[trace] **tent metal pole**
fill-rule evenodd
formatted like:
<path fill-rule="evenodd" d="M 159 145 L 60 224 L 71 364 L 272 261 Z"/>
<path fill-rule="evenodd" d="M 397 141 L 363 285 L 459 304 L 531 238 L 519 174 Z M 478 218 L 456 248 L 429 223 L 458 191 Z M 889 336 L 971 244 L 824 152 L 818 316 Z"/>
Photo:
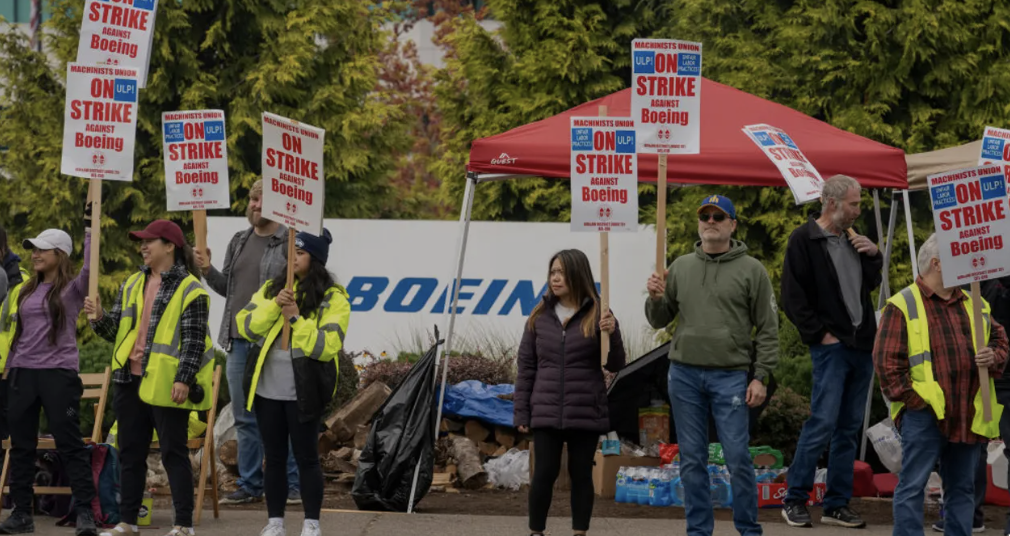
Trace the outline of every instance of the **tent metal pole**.
<path fill-rule="evenodd" d="M 467 172 L 466 182 L 460 217 L 460 227 L 457 242 L 457 260 L 451 280 L 452 298 L 446 300 L 447 308 L 443 317 L 443 326 L 448 317 L 448 330 L 445 337 L 444 352 L 445 361 L 441 360 L 442 354 L 436 351 L 435 376 L 432 381 L 437 383 L 439 376 L 439 365 L 442 365 L 441 384 L 438 401 L 433 440 L 437 442 L 439 431 L 444 398 L 448 366 L 452 346 L 460 286 L 457 282 L 461 280 L 464 262 L 473 202 L 478 176 L 475 172 Z M 419 459 L 414 472 L 412 487 L 407 513 L 413 513 L 413 509 L 419 477 L 420 465 Z"/>
<path fill-rule="evenodd" d="M 915 240 L 914 238 L 909 198 L 909 190 L 903 190 L 904 197 L 903 201 L 910 253 L 910 263 L 912 267 L 913 275 L 913 281 L 919 277 L 919 273 L 916 256 Z"/>

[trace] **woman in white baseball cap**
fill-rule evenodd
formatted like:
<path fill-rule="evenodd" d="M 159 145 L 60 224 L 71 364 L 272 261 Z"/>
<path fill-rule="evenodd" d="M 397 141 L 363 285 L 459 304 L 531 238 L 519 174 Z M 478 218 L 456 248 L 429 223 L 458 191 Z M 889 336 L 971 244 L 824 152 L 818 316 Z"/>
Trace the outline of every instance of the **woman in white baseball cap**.
<path fill-rule="evenodd" d="M 83 387 L 79 375 L 79 359 L 76 336 L 76 320 L 81 312 L 88 289 L 90 246 L 90 203 L 85 208 L 84 265 L 75 277 L 71 258 L 73 247 L 71 237 L 63 230 L 49 229 L 32 239 L 23 240 L 23 248 L 30 250 L 34 273 L 8 302 L 17 308 L 11 313 L 13 334 L 7 365 L 8 377 L 8 412 L 11 443 L 10 495 L 14 503 L 13 513 L 0 524 L 0 535 L 33 532 L 33 487 L 40 412 L 44 408 L 59 453 L 66 466 L 74 498 L 77 536 L 98 536 L 91 505 L 95 497 L 95 487 L 92 481 L 90 457 L 82 438 L 79 415 Z"/>

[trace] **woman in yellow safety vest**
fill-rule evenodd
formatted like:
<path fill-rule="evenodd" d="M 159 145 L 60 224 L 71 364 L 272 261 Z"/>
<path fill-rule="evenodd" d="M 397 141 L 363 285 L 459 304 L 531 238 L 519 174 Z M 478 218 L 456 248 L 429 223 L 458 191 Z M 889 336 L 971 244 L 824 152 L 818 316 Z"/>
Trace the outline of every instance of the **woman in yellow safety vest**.
<path fill-rule="evenodd" d="M 167 536 L 193 536 L 194 485 L 187 441 L 190 412 L 209 410 L 214 352 L 209 334 L 209 296 L 201 284 L 193 253 L 178 225 L 166 220 L 155 220 L 143 231 L 130 233 L 130 239 L 140 241 L 144 267 L 123 282 L 111 312 L 105 312 L 99 303 L 88 300 L 84 311 L 99 315 L 91 324 L 96 333 L 115 344 L 112 360 L 116 389 L 113 402 L 117 415 L 121 470 L 121 523 L 102 536 L 139 535 L 137 521 L 146 482 L 148 454 L 154 429 L 158 434 L 163 464 L 167 472 L 175 510 L 174 526 Z"/>
<path fill-rule="evenodd" d="M 7 419 L 7 381 L 5 371 L 15 330 L 15 322 L 18 298 L 24 282 L 28 280 L 30 276 L 27 271 L 20 267 L 20 257 L 9 249 L 7 232 L 4 227 L 0 224 L 0 278 L 7 283 L 0 293 L 0 376 L 0 422 L 0 440 L 8 438 L 9 433 Z"/>
<path fill-rule="evenodd" d="M 286 273 L 266 283 L 236 317 L 239 335 L 258 346 L 257 359 L 248 359 L 245 376 L 248 410 L 255 413 L 262 437 L 266 462 L 265 473 L 265 490 L 268 512 L 268 523 L 260 536 L 284 536 L 283 516 L 288 495 L 286 469 L 289 440 L 298 466 L 305 518 L 301 536 L 320 536 L 319 519 L 323 496 L 323 479 L 317 447 L 320 418 L 335 394 L 338 373 L 337 356 L 343 344 L 349 321 L 350 307 L 346 290 L 336 283 L 326 267 L 331 236 L 325 229 L 322 237 L 300 231 L 295 238 L 296 254 L 293 261 L 295 281 L 293 289 L 285 289 Z M 282 348 L 282 331 L 285 321 L 291 322 L 289 348 Z"/>

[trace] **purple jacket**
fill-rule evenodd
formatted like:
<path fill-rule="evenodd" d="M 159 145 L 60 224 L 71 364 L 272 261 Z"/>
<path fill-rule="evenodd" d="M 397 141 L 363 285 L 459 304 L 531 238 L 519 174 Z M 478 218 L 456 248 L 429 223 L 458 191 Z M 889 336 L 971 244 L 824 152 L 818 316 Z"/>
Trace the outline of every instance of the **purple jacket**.
<path fill-rule="evenodd" d="M 514 399 L 514 425 L 535 428 L 570 429 L 606 433 L 610 428 L 606 389 L 601 363 L 598 321 L 595 338 L 587 338 L 582 334 L 581 323 L 592 304 L 588 299 L 569 321 L 565 329 L 554 311 L 556 300 L 545 296 L 543 310 L 536 319 L 533 331 L 526 325 L 518 353 L 518 368 Z M 610 338 L 610 351 L 606 368 L 614 373 L 625 367 L 626 357 L 619 325 Z"/>

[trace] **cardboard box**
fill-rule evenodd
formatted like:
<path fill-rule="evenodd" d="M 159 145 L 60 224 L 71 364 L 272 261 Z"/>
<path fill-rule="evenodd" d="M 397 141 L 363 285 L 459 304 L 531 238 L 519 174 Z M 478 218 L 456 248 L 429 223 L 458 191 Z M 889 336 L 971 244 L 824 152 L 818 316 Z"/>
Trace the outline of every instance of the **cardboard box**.
<path fill-rule="evenodd" d="M 602 498 L 614 498 L 616 493 L 616 476 L 620 467 L 636 467 L 640 466 L 657 467 L 661 465 L 661 460 L 657 457 L 638 457 L 622 455 L 618 456 L 605 456 L 598 450 L 595 456 L 593 474 L 593 482 L 596 495 Z"/>
<path fill-rule="evenodd" d="M 758 504 L 759 508 L 781 508 L 789 486 L 785 483 L 758 483 Z M 811 491 L 807 506 L 820 506 L 826 493 L 826 484 L 819 483 L 814 485 L 814 489 Z"/>

